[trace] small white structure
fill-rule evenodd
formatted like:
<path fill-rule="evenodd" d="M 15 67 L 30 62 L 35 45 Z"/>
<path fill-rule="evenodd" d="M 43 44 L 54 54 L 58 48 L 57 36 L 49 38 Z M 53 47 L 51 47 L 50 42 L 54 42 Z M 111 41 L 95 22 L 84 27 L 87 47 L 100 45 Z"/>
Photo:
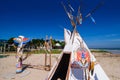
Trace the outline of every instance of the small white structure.
<path fill-rule="evenodd" d="M 56 43 L 55 46 L 59 47 L 62 46 L 58 43 Z"/>

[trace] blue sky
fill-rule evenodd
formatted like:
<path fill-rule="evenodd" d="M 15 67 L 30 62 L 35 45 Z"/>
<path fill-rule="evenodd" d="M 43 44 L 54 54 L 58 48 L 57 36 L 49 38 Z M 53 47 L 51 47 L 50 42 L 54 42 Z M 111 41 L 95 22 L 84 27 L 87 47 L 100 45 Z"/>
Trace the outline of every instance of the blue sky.
<path fill-rule="evenodd" d="M 120 1 L 118 0 L 74 0 L 0 0 L 0 39 L 8 39 L 12 37 L 16 37 L 19 35 L 24 35 L 25 37 L 32 38 L 45 38 L 46 35 L 51 36 L 55 39 L 61 40 L 65 39 L 64 38 L 63 28 L 72 29 L 70 22 L 61 4 L 61 1 L 67 5 L 68 2 L 70 2 L 72 6 L 75 10 L 77 10 L 79 3 L 81 6 L 81 11 L 83 15 L 84 16 L 92 10 L 98 3 L 103 1 L 105 3 L 101 7 L 94 12 L 92 16 L 93 16 L 96 21 L 96 24 L 95 24 L 88 18 L 84 21 L 82 25 L 77 27 L 78 30 L 81 35 L 90 48 L 120 48 L 120 14 L 120 4 L 119 6 Z"/>

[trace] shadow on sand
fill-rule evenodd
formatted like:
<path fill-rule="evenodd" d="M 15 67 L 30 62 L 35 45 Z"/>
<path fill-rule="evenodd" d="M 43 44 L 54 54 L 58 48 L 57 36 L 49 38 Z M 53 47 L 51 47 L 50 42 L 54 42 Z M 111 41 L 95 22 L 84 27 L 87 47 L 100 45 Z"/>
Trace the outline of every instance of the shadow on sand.
<path fill-rule="evenodd" d="M 27 64 L 23 64 L 23 71 L 27 68 L 29 68 L 41 70 L 45 70 L 46 67 L 42 65 L 35 65 Z"/>

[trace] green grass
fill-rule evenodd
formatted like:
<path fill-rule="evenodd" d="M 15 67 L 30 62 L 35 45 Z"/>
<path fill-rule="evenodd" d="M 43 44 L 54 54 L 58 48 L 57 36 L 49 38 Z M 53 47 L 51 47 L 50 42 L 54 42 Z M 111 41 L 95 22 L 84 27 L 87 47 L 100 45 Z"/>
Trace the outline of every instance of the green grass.
<path fill-rule="evenodd" d="M 42 50 L 35 50 L 27 52 L 25 51 L 24 50 L 23 54 L 41 54 L 50 53 L 50 52 L 47 51 L 47 53 L 45 50 L 41 49 Z M 52 53 L 53 54 L 59 54 L 63 51 L 60 49 L 53 49 L 51 53 Z M 18 52 L 15 51 L 13 52 L 6 52 L 5 54 L 9 54 L 12 55 L 13 54 L 14 55 Z M 0 56 L 0 58 L 4 57 L 5 56 Z M 1 54 L 2 54 L 4 53 L 0 53 Z"/>
<path fill-rule="evenodd" d="M 97 49 L 92 49 L 89 51 L 93 52 L 102 53 L 107 53 L 108 51 Z"/>
<path fill-rule="evenodd" d="M 47 51 L 46 53 L 46 51 L 42 49 L 40 50 L 35 50 L 28 53 L 37 54 L 50 53 Z M 54 50 L 53 49 L 51 53 L 54 54 L 60 54 L 62 51 L 63 50 L 55 49 Z M 27 52 L 26 51 L 26 53 L 27 53 Z"/>
<path fill-rule="evenodd" d="M 0 55 L 0 58 L 4 58 L 10 56 L 8 55 Z"/>

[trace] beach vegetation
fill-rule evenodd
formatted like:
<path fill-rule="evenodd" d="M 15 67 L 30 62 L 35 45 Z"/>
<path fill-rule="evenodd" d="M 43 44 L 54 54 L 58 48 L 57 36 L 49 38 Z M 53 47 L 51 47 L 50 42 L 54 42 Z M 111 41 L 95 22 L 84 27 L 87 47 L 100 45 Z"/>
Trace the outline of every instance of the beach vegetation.
<path fill-rule="evenodd" d="M 109 51 L 107 51 L 100 49 L 90 49 L 91 52 L 103 53 L 107 53 Z"/>
<path fill-rule="evenodd" d="M 48 51 L 44 49 L 39 49 L 41 50 L 36 50 L 28 52 L 24 52 L 26 53 L 37 54 L 50 54 L 50 51 Z M 52 51 L 51 49 L 51 54 L 59 54 L 63 51 L 60 49 L 53 49 Z"/>

